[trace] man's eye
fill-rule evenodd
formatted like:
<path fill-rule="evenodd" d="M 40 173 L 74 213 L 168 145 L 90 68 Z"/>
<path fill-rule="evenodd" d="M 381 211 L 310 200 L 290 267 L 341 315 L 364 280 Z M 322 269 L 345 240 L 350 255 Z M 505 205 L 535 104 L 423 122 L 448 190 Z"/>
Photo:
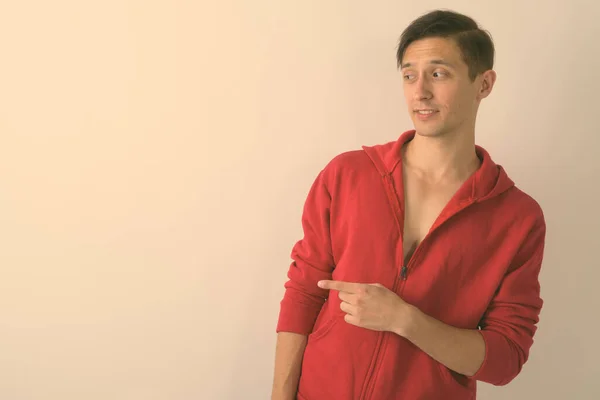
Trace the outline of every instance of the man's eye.
<path fill-rule="evenodd" d="M 412 75 L 404 75 L 404 79 L 406 80 L 410 80 L 412 77 Z"/>
<path fill-rule="evenodd" d="M 444 75 L 447 75 L 443 72 L 434 72 L 434 77 L 446 76 Z"/>

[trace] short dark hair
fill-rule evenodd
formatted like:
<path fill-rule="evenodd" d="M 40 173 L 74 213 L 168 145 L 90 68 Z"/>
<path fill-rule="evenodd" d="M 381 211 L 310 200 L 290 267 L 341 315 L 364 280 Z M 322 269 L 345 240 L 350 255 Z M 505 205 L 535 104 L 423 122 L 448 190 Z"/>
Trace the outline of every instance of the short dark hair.
<path fill-rule="evenodd" d="M 453 39 L 462 52 L 463 59 L 467 65 L 470 79 L 474 80 L 479 74 L 493 68 L 494 60 L 494 45 L 490 33 L 481 29 L 475 20 L 465 15 L 450 10 L 436 10 L 421 16 L 412 22 L 403 32 L 400 38 L 396 56 L 398 69 L 401 67 L 404 54 L 408 46 L 415 41 L 422 39 L 436 37 Z"/>

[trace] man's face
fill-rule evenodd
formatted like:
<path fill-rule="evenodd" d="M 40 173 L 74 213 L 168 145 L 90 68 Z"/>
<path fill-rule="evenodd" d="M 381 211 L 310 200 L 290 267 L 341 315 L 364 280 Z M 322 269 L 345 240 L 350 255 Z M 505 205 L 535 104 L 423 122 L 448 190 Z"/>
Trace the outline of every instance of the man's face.
<path fill-rule="evenodd" d="M 486 74 L 478 76 L 473 83 L 469 77 L 468 67 L 464 61 L 460 50 L 453 40 L 442 38 L 428 38 L 413 42 L 409 45 L 404 54 L 401 67 L 405 97 L 409 112 L 417 133 L 424 136 L 435 137 L 474 129 L 476 114 L 480 100 L 488 94 L 485 90 Z"/>

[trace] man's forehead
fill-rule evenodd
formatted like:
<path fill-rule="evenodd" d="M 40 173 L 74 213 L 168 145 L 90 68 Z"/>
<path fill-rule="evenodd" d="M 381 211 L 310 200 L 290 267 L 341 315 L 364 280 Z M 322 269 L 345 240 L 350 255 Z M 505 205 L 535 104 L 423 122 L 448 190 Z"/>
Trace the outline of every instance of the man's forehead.
<path fill-rule="evenodd" d="M 444 65 L 455 68 L 460 64 L 461 58 L 460 50 L 454 41 L 450 39 L 440 38 L 429 38 L 416 41 L 410 44 L 405 51 L 401 68 L 412 67 L 418 64 L 427 64 Z"/>

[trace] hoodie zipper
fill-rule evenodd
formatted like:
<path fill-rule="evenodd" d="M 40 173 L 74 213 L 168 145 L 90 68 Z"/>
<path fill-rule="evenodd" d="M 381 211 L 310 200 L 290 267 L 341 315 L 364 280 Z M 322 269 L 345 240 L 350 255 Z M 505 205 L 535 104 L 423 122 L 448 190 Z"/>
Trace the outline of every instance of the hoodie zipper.
<path fill-rule="evenodd" d="M 403 212 L 400 206 L 400 202 L 396 194 L 391 173 L 386 173 L 383 177 L 384 181 L 385 191 L 396 222 L 400 238 L 400 243 L 402 243 L 403 221 Z M 379 356 L 385 340 L 385 332 L 379 332 L 378 337 L 370 367 L 365 381 L 360 399 L 364 400 L 370 397 L 374 386 L 376 372 L 379 366 Z M 404 282 L 406 279 L 407 269 L 404 265 L 402 257 L 401 258 L 400 274 Z M 399 282 L 400 284 L 398 277 L 394 279 L 392 291 L 396 292 Z M 403 252 L 402 244 L 400 254 Z"/>
<path fill-rule="evenodd" d="M 401 207 L 400 202 L 396 193 L 395 187 L 391 173 L 387 173 L 385 176 L 385 185 L 386 191 L 397 225 L 398 231 L 400 238 L 400 251 L 401 259 L 398 277 L 402 280 L 406 280 L 408 270 L 406 265 L 404 265 L 403 255 L 403 243 L 402 245 L 403 238 L 404 212 Z M 393 285 L 393 290 L 397 291 L 398 279 L 395 279 Z M 412 259 L 414 258 L 414 253 Z"/>
<path fill-rule="evenodd" d="M 424 243 L 428 240 L 432 233 L 447 221 L 451 217 L 457 214 L 475 202 L 473 200 L 469 200 L 460 205 L 459 207 L 442 219 L 434 221 L 432 228 L 418 245 L 407 263 L 404 263 L 403 254 L 403 243 L 401 246 L 401 265 L 399 269 L 398 277 L 394 281 L 392 290 L 396 293 L 398 289 L 398 285 L 401 284 L 400 295 L 403 288 L 406 283 L 409 272 L 418 256 Z M 403 241 L 403 224 L 404 216 L 398 197 L 395 192 L 395 187 L 393 181 L 392 173 L 387 173 L 384 175 L 386 192 L 399 230 L 401 244 Z M 364 387 L 363 393 L 359 399 L 370 399 L 374 389 L 375 376 L 379 366 L 379 355 L 384 344 L 385 332 L 381 332 L 378 340 L 367 378 Z"/>

